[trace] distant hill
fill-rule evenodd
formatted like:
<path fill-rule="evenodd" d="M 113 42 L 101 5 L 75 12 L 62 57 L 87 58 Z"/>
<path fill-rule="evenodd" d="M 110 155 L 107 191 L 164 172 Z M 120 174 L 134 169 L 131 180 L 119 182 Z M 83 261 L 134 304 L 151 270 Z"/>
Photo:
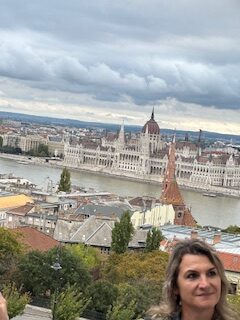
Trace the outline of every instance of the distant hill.
<path fill-rule="evenodd" d="M 58 126 L 63 126 L 80 128 L 84 128 L 101 129 L 115 132 L 120 129 L 120 124 L 113 124 L 94 122 L 89 122 L 77 120 L 56 118 L 41 116 L 30 115 L 26 114 L 6 112 L 0 111 L 0 119 L 7 119 L 15 121 L 45 125 Z M 240 144 L 240 135 L 223 134 L 212 132 L 204 131 L 201 137 L 205 140 L 218 140 Z M 161 128 L 161 133 L 165 135 L 173 135 L 175 132 L 178 137 L 184 138 L 187 132 L 189 137 L 189 138 L 193 140 L 198 139 L 199 132 L 180 130 L 174 130 Z M 142 130 L 142 126 L 132 125 L 125 125 L 125 132 L 138 132 Z"/>

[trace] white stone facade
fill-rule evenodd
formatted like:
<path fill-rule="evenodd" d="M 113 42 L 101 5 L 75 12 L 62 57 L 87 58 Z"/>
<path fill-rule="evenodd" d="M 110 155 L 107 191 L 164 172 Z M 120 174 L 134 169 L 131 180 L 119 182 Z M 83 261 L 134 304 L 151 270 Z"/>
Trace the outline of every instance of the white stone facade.
<path fill-rule="evenodd" d="M 66 166 L 74 168 L 85 169 L 102 172 L 110 174 L 124 176 L 136 179 L 142 179 L 146 181 L 152 181 L 161 182 L 164 176 L 168 159 L 167 150 L 167 143 L 163 141 L 160 134 L 141 133 L 137 140 L 136 138 L 134 145 L 131 141 L 126 142 L 124 139 L 124 132 L 122 127 L 118 138 L 108 144 L 106 139 L 104 139 L 104 145 L 99 145 L 95 149 L 80 145 L 74 146 L 69 144 L 65 144 L 64 153 L 64 162 Z M 238 195 L 240 188 L 240 172 L 239 157 L 231 155 L 229 155 L 225 163 L 216 163 L 215 158 L 204 162 L 199 155 L 200 151 L 198 147 L 193 148 L 187 142 L 186 145 L 176 149 L 176 175 L 179 185 L 207 190 L 207 189 L 225 193 L 227 189 L 232 189 Z"/>

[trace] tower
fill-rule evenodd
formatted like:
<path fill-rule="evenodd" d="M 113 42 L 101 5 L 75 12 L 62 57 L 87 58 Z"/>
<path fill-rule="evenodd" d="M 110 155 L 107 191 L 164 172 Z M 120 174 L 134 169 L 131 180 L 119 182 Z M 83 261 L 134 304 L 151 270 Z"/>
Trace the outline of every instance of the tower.
<path fill-rule="evenodd" d="M 172 205 L 175 212 L 174 224 L 181 225 L 195 226 L 196 222 L 193 217 L 190 211 L 186 206 L 183 198 L 180 191 L 175 175 L 175 170 L 176 166 L 175 159 L 175 146 L 176 144 L 174 135 L 173 141 L 170 146 L 169 150 L 169 154 L 167 166 L 163 183 L 161 198 L 161 203 L 168 205 Z"/>

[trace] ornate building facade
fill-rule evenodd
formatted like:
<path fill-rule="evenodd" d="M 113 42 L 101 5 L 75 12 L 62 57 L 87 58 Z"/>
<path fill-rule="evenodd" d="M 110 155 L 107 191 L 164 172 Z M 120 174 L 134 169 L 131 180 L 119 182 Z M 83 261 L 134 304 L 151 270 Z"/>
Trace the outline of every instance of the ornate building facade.
<path fill-rule="evenodd" d="M 122 125 L 118 135 L 114 138 L 105 137 L 98 143 L 91 141 L 74 144 L 66 143 L 64 150 L 64 164 L 69 167 L 101 172 L 109 174 L 133 178 L 151 182 L 163 182 L 163 178 L 165 174 L 168 160 L 169 143 L 165 140 L 161 134 L 159 126 L 155 120 L 153 110 L 150 120 L 146 122 L 140 134 L 126 138 L 124 131 L 124 126 Z M 240 188 L 240 158 L 239 154 L 230 154 L 224 153 L 220 154 L 208 153 L 201 149 L 197 143 L 195 144 L 186 140 L 184 141 L 177 141 L 175 146 L 176 150 L 176 175 L 179 185 L 193 188 L 214 190 L 217 192 L 231 190 L 237 194 Z"/>

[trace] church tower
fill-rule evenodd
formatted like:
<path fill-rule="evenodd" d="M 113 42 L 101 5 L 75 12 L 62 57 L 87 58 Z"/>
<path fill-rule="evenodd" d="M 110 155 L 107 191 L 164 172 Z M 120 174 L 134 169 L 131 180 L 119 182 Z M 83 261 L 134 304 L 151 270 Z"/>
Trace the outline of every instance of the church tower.
<path fill-rule="evenodd" d="M 161 197 L 161 201 L 163 204 L 172 205 L 175 212 L 174 224 L 181 225 L 195 226 L 196 222 L 193 217 L 190 211 L 185 204 L 178 185 L 175 174 L 176 165 L 175 158 L 175 146 L 176 148 L 175 135 L 173 141 L 170 146 L 169 150 L 169 154 L 167 166 L 164 179 Z"/>

